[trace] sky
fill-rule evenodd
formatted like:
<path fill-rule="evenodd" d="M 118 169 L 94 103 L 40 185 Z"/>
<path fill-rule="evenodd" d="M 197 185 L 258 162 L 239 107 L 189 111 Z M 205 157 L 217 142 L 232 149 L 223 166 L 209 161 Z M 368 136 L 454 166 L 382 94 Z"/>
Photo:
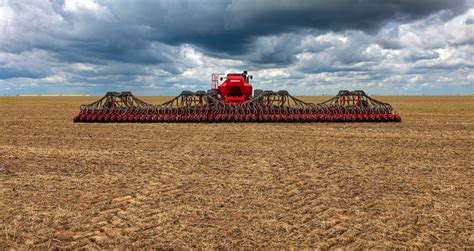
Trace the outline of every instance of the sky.
<path fill-rule="evenodd" d="M 270 90 L 287 90 L 296 95 L 336 94 L 339 89 L 362 89 L 371 94 L 400 95 L 453 95 L 474 93 L 474 0 L 244 0 L 4 0 L 0 0 L 0 95 L 70 93 L 101 95 L 108 91 L 131 91 L 138 95 L 175 95 L 184 90 L 206 90 L 210 88 L 211 74 L 248 71 L 254 78 L 252 84 L 254 88 Z"/>

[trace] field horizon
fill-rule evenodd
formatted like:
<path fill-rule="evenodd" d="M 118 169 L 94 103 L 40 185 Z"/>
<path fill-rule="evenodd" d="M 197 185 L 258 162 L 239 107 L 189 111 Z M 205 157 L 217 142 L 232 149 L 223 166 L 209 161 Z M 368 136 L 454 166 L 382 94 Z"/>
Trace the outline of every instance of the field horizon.
<path fill-rule="evenodd" d="M 96 98 L 104 96 L 106 94 L 102 95 L 88 94 L 87 93 L 83 94 L 59 94 L 46 93 L 42 94 L 26 94 L 4 95 L 0 95 L 0 97 L 96 97 Z M 403 94 L 395 95 L 373 94 L 375 95 L 370 94 L 368 95 L 375 97 L 433 97 L 467 97 L 474 96 L 474 92 L 473 94 L 442 94 L 438 95 L 420 94 Z M 329 97 L 334 96 L 338 93 L 332 93 L 334 94 L 329 94 L 307 95 L 292 95 L 298 97 Z M 132 92 L 135 96 L 142 97 L 170 97 L 170 98 L 174 97 L 179 94 L 173 95 L 136 95 Z"/>

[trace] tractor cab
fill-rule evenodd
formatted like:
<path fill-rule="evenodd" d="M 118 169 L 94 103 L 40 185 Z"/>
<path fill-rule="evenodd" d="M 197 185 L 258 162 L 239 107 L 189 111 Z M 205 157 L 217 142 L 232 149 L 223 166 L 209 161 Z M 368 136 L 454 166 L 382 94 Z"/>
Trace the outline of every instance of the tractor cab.
<path fill-rule="evenodd" d="M 249 80 L 253 78 L 247 74 L 247 70 L 242 73 L 236 73 L 226 74 L 225 81 L 223 76 L 219 79 L 224 82 L 214 88 L 220 96 L 223 102 L 230 103 L 242 103 L 250 99 L 252 92 L 252 87 L 249 83 Z M 215 78 L 213 75 L 213 83 Z"/>

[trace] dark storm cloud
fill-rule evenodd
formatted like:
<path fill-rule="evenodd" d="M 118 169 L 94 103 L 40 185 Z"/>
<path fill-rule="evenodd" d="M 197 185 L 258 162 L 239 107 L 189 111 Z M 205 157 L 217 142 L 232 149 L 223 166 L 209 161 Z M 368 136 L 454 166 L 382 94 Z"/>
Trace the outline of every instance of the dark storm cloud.
<path fill-rule="evenodd" d="M 138 4 L 130 1 L 120 1 L 110 7 L 111 11 L 120 22 L 126 24 L 127 30 L 136 27 L 143 27 L 141 38 L 155 40 L 174 45 L 185 43 L 195 44 L 212 51 L 219 51 L 231 54 L 245 53 L 252 50 L 250 46 L 255 39 L 261 36 L 299 31 L 303 29 L 331 30 L 336 31 L 352 29 L 374 32 L 379 28 L 389 22 L 403 22 L 422 18 L 430 14 L 443 10 L 451 16 L 466 9 L 466 2 L 462 0 L 454 0 L 450 1 L 442 0 L 388 0 L 384 1 L 372 0 L 340 0 L 326 1 L 304 0 L 265 0 L 255 1 L 251 0 L 229 1 L 216 0 L 212 1 L 188 1 L 142 1 Z"/>
<path fill-rule="evenodd" d="M 35 34 L 22 35 L 22 42 L 28 42 L 29 46 L 51 50 L 58 50 L 77 62 L 83 58 L 100 58 L 117 61 L 134 61 L 151 64 L 172 60 L 166 54 L 166 50 L 162 49 L 164 56 L 153 54 L 152 42 L 179 45 L 185 43 L 198 45 L 211 52 L 221 52 L 234 55 L 242 54 L 254 50 L 252 44 L 258 37 L 289 32 L 297 32 L 302 29 L 330 30 L 337 31 L 351 29 L 373 32 L 388 22 L 414 20 L 442 10 L 454 14 L 465 10 L 466 1 L 460 0 L 396 0 L 379 1 L 375 0 L 341 0 L 325 1 L 303 0 L 242 0 L 238 1 L 220 0 L 197 1 L 193 0 L 173 1 L 157 0 L 103 2 L 95 12 L 64 10 L 65 1 L 53 0 L 50 5 L 19 1 L 9 4 L 18 12 L 43 11 L 47 14 L 53 14 L 65 21 L 58 25 L 45 23 L 31 24 L 29 20 L 20 20 L 26 23 L 17 23 L 30 32 L 36 30 Z M 12 49 L 29 49 L 22 43 L 11 46 Z M 259 60 L 263 62 L 275 59 L 263 57 Z M 289 61 L 276 57 L 276 61 Z"/>
<path fill-rule="evenodd" d="M 55 81 L 63 81 L 74 84 L 81 83 L 90 88 L 90 82 L 103 86 L 109 81 L 132 86 L 148 85 L 165 86 L 191 86 L 195 83 L 204 83 L 202 76 L 185 75 L 186 71 L 196 69 L 193 74 L 205 74 L 202 69 L 222 67 L 254 70 L 281 69 L 285 70 L 269 72 L 269 76 L 283 80 L 302 79 L 314 74 L 328 73 L 337 79 L 317 80 L 326 83 L 333 83 L 344 74 L 366 74 L 365 78 L 391 79 L 395 73 L 387 69 L 394 67 L 403 68 L 404 64 L 420 63 L 412 68 L 430 68 L 471 67 L 466 55 L 473 43 L 474 38 L 467 28 L 472 26 L 472 15 L 462 20 L 464 31 L 447 32 L 454 27 L 442 29 L 442 25 L 472 8 L 472 1 L 456 0 L 335 0 L 329 1 L 307 0 L 176 0 L 144 0 L 140 1 L 124 0 L 111 1 L 93 0 L 17 0 L 0 3 L 0 79 L 45 79 L 48 85 Z M 417 24 L 402 29 L 402 24 Z M 438 34 L 433 26 L 440 26 Z M 422 30 L 425 34 L 417 35 Z"/>

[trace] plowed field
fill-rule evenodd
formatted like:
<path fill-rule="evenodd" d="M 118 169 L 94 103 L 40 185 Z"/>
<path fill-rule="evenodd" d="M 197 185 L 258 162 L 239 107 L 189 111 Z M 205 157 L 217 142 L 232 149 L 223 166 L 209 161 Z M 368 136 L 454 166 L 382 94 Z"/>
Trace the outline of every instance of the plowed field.
<path fill-rule="evenodd" d="M 0 97 L 0 247 L 29 248 L 47 247 L 52 248 L 175 247 L 196 248 L 241 247 L 311 247 L 330 248 L 347 246 L 352 248 L 363 247 L 474 247 L 474 170 L 473 165 L 474 133 L 474 96 L 455 97 L 379 97 L 390 104 L 402 115 L 403 123 L 302 124 L 72 124 L 72 118 L 79 110 L 79 104 L 93 102 L 98 97 Z M 166 99 L 161 97 L 144 97 L 150 103 L 160 103 Z M 324 97 L 305 97 L 306 101 L 324 100 Z"/>

